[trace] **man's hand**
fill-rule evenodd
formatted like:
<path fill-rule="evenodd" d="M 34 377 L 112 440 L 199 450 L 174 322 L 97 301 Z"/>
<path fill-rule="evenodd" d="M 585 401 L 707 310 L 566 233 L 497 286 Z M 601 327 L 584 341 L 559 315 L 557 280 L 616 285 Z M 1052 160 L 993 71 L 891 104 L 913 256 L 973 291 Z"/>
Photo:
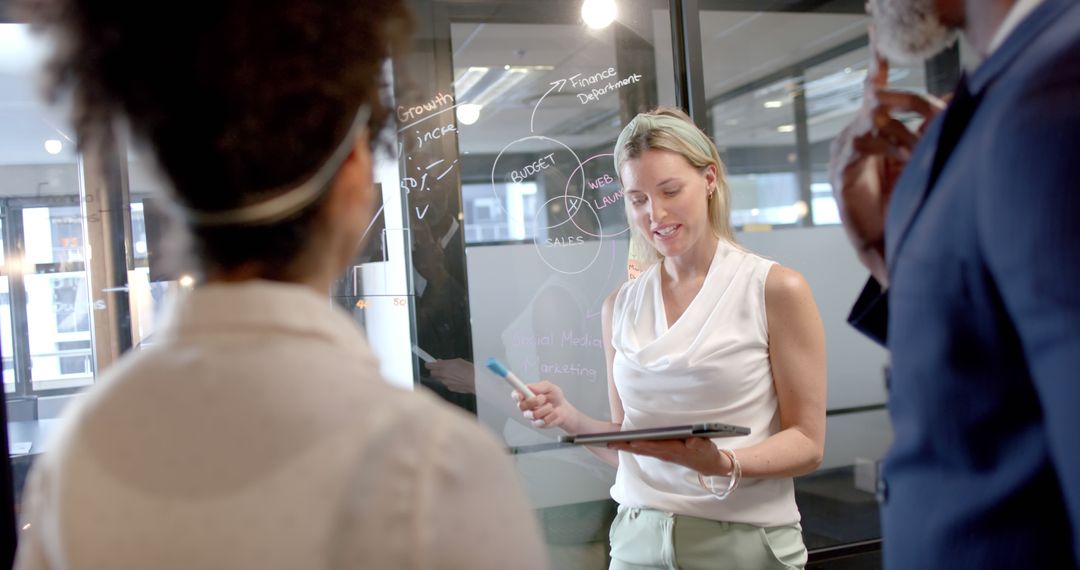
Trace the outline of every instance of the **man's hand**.
<path fill-rule="evenodd" d="M 475 372 L 473 363 L 460 358 L 444 360 L 438 360 L 424 364 L 432 377 L 441 382 L 451 391 L 456 393 L 475 394 Z"/>
<path fill-rule="evenodd" d="M 863 104 L 853 121 L 833 140 L 829 171 L 835 199 L 849 238 L 862 262 L 884 289 L 888 286 L 888 279 L 884 243 L 884 228 L 889 199 L 895 185 L 915 146 L 931 119 L 944 109 L 944 102 L 931 96 L 887 90 L 888 63 L 874 52 L 866 77 Z M 925 119 L 916 133 L 909 130 L 906 125 L 892 116 L 893 112 L 916 112 Z"/>

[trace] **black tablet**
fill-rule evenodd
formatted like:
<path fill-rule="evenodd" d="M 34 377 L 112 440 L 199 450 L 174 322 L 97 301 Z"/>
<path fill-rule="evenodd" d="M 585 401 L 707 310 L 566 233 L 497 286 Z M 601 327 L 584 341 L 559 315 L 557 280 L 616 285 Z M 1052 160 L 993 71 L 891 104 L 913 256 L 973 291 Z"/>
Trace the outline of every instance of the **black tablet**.
<path fill-rule="evenodd" d="M 684 439 L 695 437 L 710 438 L 744 436 L 750 434 L 751 428 L 720 423 L 703 423 L 697 424 L 608 432 L 604 432 L 559 436 L 559 443 L 582 445 L 605 444 L 609 442 L 647 440 Z"/>

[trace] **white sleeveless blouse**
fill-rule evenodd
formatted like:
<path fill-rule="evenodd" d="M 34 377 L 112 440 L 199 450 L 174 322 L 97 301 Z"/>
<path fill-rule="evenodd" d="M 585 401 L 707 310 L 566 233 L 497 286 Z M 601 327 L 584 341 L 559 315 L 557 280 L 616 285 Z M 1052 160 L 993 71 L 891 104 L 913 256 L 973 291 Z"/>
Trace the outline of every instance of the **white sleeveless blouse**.
<path fill-rule="evenodd" d="M 701 290 L 669 330 L 661 290 L 660 263 L 655 264 L 633 281 L 625 283 L 617 295 L 613 312 L 614 380 L 625 411 L 623 430 L 707 422 L 720 422 L 751 427 L 750 436 L 714 439 L 719 446 L 736 450 L 759 443 L 780 430 L 779 408 L 770 365 L 764 289 L 765 281 L 773 262 L 741 250 L 721 239 Z M 743 479 L 738 489 L 722 502 L 700 487 L 696 471 L 656 459 L 619 451 L 619 465 L 611 496 L 621 505 L 643 507 L 714 520 L 769 527 L 791 524 L 801 520 L 794 499 L 793 479 Z"/>

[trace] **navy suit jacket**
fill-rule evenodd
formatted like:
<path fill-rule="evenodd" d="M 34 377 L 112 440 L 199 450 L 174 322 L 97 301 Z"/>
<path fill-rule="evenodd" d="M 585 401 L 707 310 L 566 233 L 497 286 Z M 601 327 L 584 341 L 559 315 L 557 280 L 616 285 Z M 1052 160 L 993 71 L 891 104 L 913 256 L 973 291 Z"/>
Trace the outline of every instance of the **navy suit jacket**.
<path fill-rule="evenodd" d="M 950 107 L 932 122 L 900 179 L 891 199 L 886 225 L 886 254 L 891 284 L 883 295 L 872 279 L 853 309 L 850 322 L 890 349 L 889 405 L 895 440 L 883 463 L 881 491 L 885 567 L 897 570 L 947 568 L 1056 569 L 1080 567 L 1080 1 L 1046 0 L 961 84 Z"/>

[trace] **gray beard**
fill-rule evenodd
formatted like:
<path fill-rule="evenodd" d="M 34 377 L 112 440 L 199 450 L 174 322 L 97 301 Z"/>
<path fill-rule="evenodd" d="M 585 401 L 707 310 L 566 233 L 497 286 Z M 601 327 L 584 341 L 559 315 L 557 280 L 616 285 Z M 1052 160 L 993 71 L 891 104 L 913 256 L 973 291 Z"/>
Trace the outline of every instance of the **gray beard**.
<path fill-rule="evenodd" d="M 956 30 L 948 28 L 941 22 L 936 6 L 936 0 L 868 0 L 867 7 L 875 27 L 875 40 L 877 50 L 888 59 L 897 63 L 910 64 L 920 62 L 933 56 L 952 44 L 956 37 Z"/>

